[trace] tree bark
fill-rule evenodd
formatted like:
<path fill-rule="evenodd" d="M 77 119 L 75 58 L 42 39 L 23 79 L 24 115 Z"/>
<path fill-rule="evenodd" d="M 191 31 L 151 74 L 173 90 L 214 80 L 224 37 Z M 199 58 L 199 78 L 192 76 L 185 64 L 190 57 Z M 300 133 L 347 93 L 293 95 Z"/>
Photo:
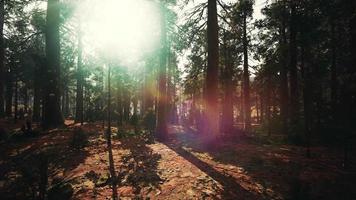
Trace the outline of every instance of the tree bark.
<path fill-rule="evenodd" d="M 280 40 L 280 52 L 281 50 L 280 57 L 280 109 L 280 115 L 282 123 L 282 128 L 283 134 L 288 134 L 288 88 L 287 67 L 286 63 L 287 55 L 287 48 L 286 27 L 286 14 L 285 1 L 283 1 L 283 7 L 282 22 L 280 32 L 281 37 Z"/>
<path fill-rule="evenodd" d="M 54 127 L 58 127 L 64 123 L 63 117 L 61 113 L 60 106 L 60 91 L 59 87 L 60 65 L 60 40 L 59 33 L 60 13 L 59 0 L 48 0 L 47 8 L 46 27 L 46 59 L 47 69 L 46 74 L 49 80 L 45 90 L 44 101 L 44 109 L 43 124 L 42 124 L 44 128 Z"/>
<path fill-rule="evenodd" d="M 4 22 L 4 16 L 5 12 L 4 7 L 4 0 L 1 0 L 0 3 L 0 118 L 4 117 L 5 115 L 4 105 L 5 101 L 4 100 L 5 96 L 4 91 L 5 69 L 5 58 L 4 53 L 5 55 L 4 36 L 3 32 Z"/>
<path fill-rule="evenodd" d="M 120 80 L 118 80 L 117 83 L 117 94 L 116 98 L 117 106 L 116 105 L 118 118 L 117 120 L 118 126 L 121 126 L 123 122 L 123 104 L 122 89 L 122 85 Z"/>
<path fill-rule="evenodd" d="M 218 79 L 219 57 L 218 34 L 217 7 L 216 0 L 208 0 L 208 9 L 207 32 L 208 55 L 207 58 L 208 60 L 206 77 L 205 100 L 205 115 L 207 119 L 205 132 L 206 136 L 207 142 L 211 142 L 218 136 L 219 132 L 219 121 L 218 98 Z"/>
<path fill-rule="evenodd" d="M 32 118 L 34 122 L 39 122 L 40 120 L 40 113 L 41 97 L 41 90 L 39 81 L 37 77 L 35 77 L 34 89 L 34 93 L 33 108 L 33 114 Z"/>
<path fill-rule="evenodd" d="M 296 15 L 296 7 L 294 2 L 290 2 L 290 8 L 291 12 L 289 28 L 290 34 L 290 43 L 289 47 L 290 55 L 290 94 L 291 110 L 290 115 L 293 122 L 291 123 L 295 123 L 298 119 L 299 115 L 299 99 L 298 80 L 297 59 L 297 35 L 295 15 Z"/>
<path fill-rule="evenodd" d="M 6 106 L 5 110 L 7 118 L 8 117 L 12 117 L 12 113 L 13 97 L 13 73 L 11 67 L 10 70 L 5 74 L 7 74 L 6 79 Z"/>
<path fill-rule="evenodd" d="M 301 62 L 302 72 L 304 80 L 303 93 L 304 116 L 304 123 L 305 131 L 304 129 L 305 136 L 306 156 L 308 159 L 311 155 L 310 148 L 310 144 L 312 117 L 312 98 L 311 71 L 309 62 L 306 62 L 306 58 L 308 58 L 307 53 L 307 49 L 306 51 L 304 47 L 302 47 L 302 57 Z"/>
<path fill-rule="evenodd" d="M 251 117 L 250 90 L 249 70 L 248 59 L 248 50 L 247 31 L 247 18 L 246 13 L 244 13 L 243 20 L 243 53 L 244 57 L 243 70 L 243 78 L 244 106 L 244 127 L 245 131 L 249 131 L 251 128 Z"/>
<path fill-rule="evenodd" d="M 222 130 L 223 130 L 225 134 L 230 134 L 233 130 L 233 84 L 232 80 L 233 72 L 232 66 L 233 68 L 231 57 L 231 52 L 228 46 L 229 45 L 226 40 L 226 38 L 224 38 L 224 48 L 225 60 L 224 81 L 224 102 L 223 107 L 222 126 Z"/>
<path fill-rule="evenodd" d="M 153 78 L 153 71 L 150 65 L 148 64 L 146 64 L 145 69 L 145 81 L 143 95 L 143 108 L 144 112 L 142 113 L 146 113 L 149 109 L 153 109 L 154 105 L 154 99 L 153 92 L 153 88 L 155 88 L 155 82 Z"/>
<path fill-rule="evenodd" d="M 34 87 L 34 91 L 33 110 L 33 114 L 32 118 L 34 122 L 40 122 L 41 118 L 41 103 L 43 95 L 42 96 L 43 89 L 42 84 L 43 79 L 43 75 L 45 68 L 44 62 L 43 58 L 37 55 L 35 55 L 34 58 L 36 64 L 35 68 Z"/>
<path fill-rule="evenodd" d="M 160 66 L 158 75 L 159 81 L 159 92 L 157 110 L 157 125 L 156 130 L 157 138 L 161 140 L 165 140 L 167 136 L 167 121 L 166 117 L 167 107 L 167 77 L 166 71 L 167 63 L 167 40 L 166 19 L 165 8 L 162 2 L 161 3 L 161 43 L 160 62 Z"/>
<path fill-rule="evenodd" d="M 14 107 L 14 123 L 16 123 L 18 119 L 18 81 L 16 77 L 15 79 L 15 89 L 14 87 L 15 92 Z"/>
<path fill-rule="evenodd" d="M 84 79 L 82 67 L 82 36 L 81 23 L 79 18 L 78 29 L 78 54 L 77 59 L 78 57 L 77 64 L 77 79 L 76 98 L 76 110 L 75 121 L 76 123 L 80 122 L 82 125 L 84 120 L 83 109 L 84 105 L 83 104 L 83 85 Z"/>
<path fill-rule="evenodd" d="M 268 136 L 271 136 L 271 104 L 270 106 L 271 98 L 271 93 L 272 87 L 270 77 L 270 73 L 267 78 L 267 82 L 266 97 L 265 105 L 266 109 L 266 116 L 267 126 L 268 126 L 267 128 Z"/>

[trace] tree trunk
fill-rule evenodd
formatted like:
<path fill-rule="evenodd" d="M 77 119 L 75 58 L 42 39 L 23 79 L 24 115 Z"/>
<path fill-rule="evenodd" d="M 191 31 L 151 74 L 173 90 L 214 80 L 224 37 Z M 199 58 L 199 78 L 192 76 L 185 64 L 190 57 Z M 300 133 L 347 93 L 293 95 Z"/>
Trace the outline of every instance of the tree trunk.
<path fill-rule="evenodd" d="M 310 149 L 310 144 L 312 117 L 312 98 L 311 71 L 309 61 L 307 64 L 305 59 L 307 51 L 302 46 L 302 57 L 301 62 L 302 72 L 304 80 L 303 94 L 304 114 L 305 137 L 306 153 L 306 157 L 310 158 L 311 154 Z"/>
<path fill-rule="evenodd" d="M 280 42 L 280 52 L 281 50 L 280 59 L 280 115 L 282 122 L 282 128 L 283 134 L 288 134 L 288 89 L 287 68 L 286 62 L 287 56 L 287 47 L 286 28 L 285 19 L 286 21 L 285 1 L 283 1 L 284 8 L 283 12 L 281 29 L 280 31 L 281 35 Z"/>
<path fill-rule="evenodd" d="M 335 124 L 337 109 L 336 110 L 337 105 L 337 89 L 338 85 L 337 76 L 336 63 L 337 65 L 336 50 L 336 45 L 335 26 L 335 22 L 333 19 L 331 22 L 331 60 L 331 78 L 330 82 L 331 94 L 331 106 L 332 118 Z"/>
<path fill-rule="evenodd" d="M 60 108 L 60 91 L 59 87 L 60 65 L 60 42 L 59 31 L 60 13 L 59 0 L 48 0 L 47 8 L 46 37 L 46 61 L 47 67 L 46 76 L 49 80 L 46 86 L 44 98 L 44 108 L 43 125 L 45 128 L 61 126 L 64 123 Z"/>
<path fill-rule="evenodd" d="M 117 104 L 117 112 L 118 118 L 117 120 L 118 126 L 121 126 L 123 122 L 123 107 L 122 86 L 120 80 L 118 80 L 117 83 L 117 97 L 116 95 L 117 102 L 116 100 Z"/>
<path fill-rule="evenodd" d="M 205 100 L 205 115 L 207 119 L 206 127 L 206 131 L 205 131 L 207 142 L 211 142 L 218 136 L 219 132 L 219 121 L 218 98 L 218 79 L 219 57 L 218 30 L 217 11 L 216 0 L 208 0 L 208 9 L 207 32 L 208 55 L 207 57 L 208 61 L 206 77 Z"/>
<path fill-rule="evenodd" d="M 40 112 L 41 96 L 40 82 L 36 76 L 35 79 L 34 88 L 34 92 L 33 109 L 33 114 L 32 118 L 34 122 L 39 122 L 40 120 Z"/>
<path fill-rule="evenodd" d="M 79 18 L 78 29 L 78 54 L 77 59 L 78 57 L 77 64 L 77 75 L 76 102 L 76 110 L 75 121 L 76 123 L 80 122 L 82 125 L 84 120 L 83 111 L 83 106 L 84 108 L 83 101 L 83 85 L 84 79 L 82 67 L 82 36 L 81 23 Z"/>
<path fill-rule="evenodd" d="M 153 70 L 149 64 L 146 64 L 145 69 L 145 79 L 143 95 L 143 113 L 146 113 L 149 109 L 153 109 L 154 105 L 154 99 L 153 92 L 153 88 L 155 88 L 155 82 L 153 78 Z"/>
<path fill-rule="evenodd" d="M 13 97 L 13 73 L 11 67 L 9 72 L 7 72 L 6 81 L 6 107 L 5 112 L 6 110 L 6 116 L 8 117 L 12 117 L 12 113 Z"/>
<path fill-rule="evenodd" d="M 224 37 L 224 48 L 225 60 L 224 81 L 224 102 L 223 107 L 222 126 L 222 130 L 223 130 L 225 134 L 230 134 L 233 130 L 233 84 L 232 80 L 233 72 L 232 66 L 233 68 L 231 57 L 231 52 L 228 46 L 226 39 Z"/>
<path fill-rule="evenodd" d="M 270 106 L 271 98 L 271 92 L 272 88 L 270 87 L 272 87 L 270 78 L 270 74 L 269 73 L 267 80 L 266 98 L 265 104 L 266 110 L 266 116 L 267 126 L 268 126 L 267 128 L 268 136 L 271 136 L 271 104 Z"/>
<path fill-rule="evenodd" d="M 174 64 L 173 69 L 172 76 L 173 74 L 172 94 L 172 114 L 171 112 L 172 116 L 172 123 L 178 123 L 178 115 L 177 110 L 176 97 L 175 99 L 176 95 L 176 92 L 177 78 L 176 79 L 177 73 L 177 65 L 175 65 Z"/>
<path fill-rule="evenodd" d="M 289 27 L 290 31 L 290 44 L 289 48 L 290 52 L 290 94 L 291 110 L 290 114 L 292 122 L 292 123 L 296 123 L 298 119 L 299 115 L 299 99 L 298 80 L 297 59 L 297 43 L 296 39 L 297 35 L 295 15 L 296 9 L 295 3 L 291 2 L 290 4 L 291 8 L 290 19 L 290 23 Z"/>
<path fill-rule="evenodd" d="M 69 88 L 67 87 L 65 91 L 65 98 L 66 100 L 65 105 L 65 110 L 64 108 L 65 112 L 65 115 L 67 118 L 70 114 L 70 101 Z"/>
<path fill-rule="evenodd" d="M 28 111 L 28 104 L 29 100 L 28 89 L 26 85 L 25 84 L 23 91 L 24 89 L 23 93 L 24 92 L 23 96 L 24 108 L 24 112 L 27 113 Z"/>
<path fill-rule="evenodd" d="M 124 91 L 123 96 L 123 119 L 125 122 L 129 122 L 130 116 L 130 101 L 131 103 L 130 96 L 131 96 L 129 91 L 126 87 L 123 91 Z"/>
<path fill-rule="evenodd" d="M 260 116 L 261 110 L 259 106 L 260 104 L 259 105 L 259 100 L 257 92 L 255 94 L 255 102 L 256 116 L 256 122 L 259 123 L 260 121 Z"/>
<path fill-rule="evenodd" d="M 161 43 L 160 62 L 160 66 L 158 75 L 159 81 L 159 91 L 157 113 L 157 125 L 156 130 L 157 138 L 161 140 L 162 140 L 166 139 L 167 135 L 167 121 L 166 117 L 167 107 L 167 90 L 166 86 L 167 82 L 166 74 L 167 60 L 167 40 L 166 19 L 165 8 L 162 2 L 161 4 Z"/>
<path fill-rule="evenodd" d="M 244 59 L 243 68 L 243 86 L 244 100 L 244 127 L 245 131 L 249 131 L 251 128 L 251 114 L 250 95 L 250 86 L 249 75 L 248 56 L 248 50 L 247 31 L 247 18 L 246 13 L 244 13 L 243 20 L 243 55 Z"/>
<path fill-rule="evenodd" d="M 259 123 L 262 123 L 265 119 L 265 110 L 266 112 L 265 103 L 265 98 L 261 95 L 263 94 L 261 91 L 258 95 L 260 100 L 259 104 L 260 108 L 260 114 Z"/>
<path fill-rule="evenodd" d="M 5 98 L 4 91 L 5 70 L 5 59 L 4 52 L 5 54 L 4 37 L 3 33 L 4 21 L 4 16 L 5 12 L 4 7 L 4 0 L 1 0 L 0 3 L 0 118 L 1 118 L 5 116 L 4 103 L 5 103 L 4 98 Z"/>
<path fill-rule="evenodd" d="M 14 123 L 16 123 L 18 118 L 18 81 L 16 77 L 15 79 L 15 89 L 14 87 L 15 92 L 14 107 Z"/>

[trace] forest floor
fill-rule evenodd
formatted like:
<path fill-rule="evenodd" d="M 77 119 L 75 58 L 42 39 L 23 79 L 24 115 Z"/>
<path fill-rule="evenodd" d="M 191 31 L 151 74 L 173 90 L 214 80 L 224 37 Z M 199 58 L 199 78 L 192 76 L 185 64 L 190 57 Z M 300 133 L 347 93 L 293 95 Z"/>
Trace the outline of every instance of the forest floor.
<path fill-rule="evenodd" d="M 289 145 L 268 143 L 240 135 L 219 142 L 214 150 L 205 147 L 199 140 L 199 135 L 190 128 L 171 125 L 169 129 L 169 139 L 165 142 L 150 142 L 146 136 L 129 134 L 124 137 L 113 133 L 113 154 L 116 171 L 118 175 L 118 184 L 117 191 L 121 199 L 356 199 L 356 174 L 354 170 L 342 170 L 342 152 L 336 149 L 321 147 L 312 147 L 312 159 L 305 158 L 305 151 L 303 147 Z M 41 165 L 39 161 L 40 153 L 45 151 L 48 158 L 48 179 L 49 191 L 60 184 L 65 185 L 59 193 L 69 192 L 72 199 L 110 199 L 112 195 L 112 190 L 109 176 L 108 155 L 107 147 L 102 124 L 98 123 L 79 125 L 66 120 L 67 126 L 41 133 L 37 136 L 14 139 L 0 142 L 0 193 L 1 199 L 28 199 L 37 195 L 41 174 L 38 170 Z M 88 144 L 83 148 L 77 149 L 70 146 L 75 130 L 80 126 L 89 137 Z M 0 125 L 9 129 L 14 129 L 19 127 L 9 125 L 3 120 Z M 58 200 L 66 197 L 57 197 Z M 117 133 L 117 128 L 112 130 Z"/>

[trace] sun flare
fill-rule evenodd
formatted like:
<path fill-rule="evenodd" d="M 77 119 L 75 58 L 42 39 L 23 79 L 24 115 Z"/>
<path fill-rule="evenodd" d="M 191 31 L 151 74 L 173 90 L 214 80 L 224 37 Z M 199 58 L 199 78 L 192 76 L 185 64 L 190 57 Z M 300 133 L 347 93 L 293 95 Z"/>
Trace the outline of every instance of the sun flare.
<path fill-rule="evenodd" d="M 160 25 L 159 14 L 159 9 L 157 4 L 151 1 L 145 0 L 137 0 L 133 1 L 129 0 L 87 0 L 79 6 L 78 11 L 82 19 L 82 26 L 86 33 L 83 33 L 85 49 L 94 49 L 97 51 L 101 52 L 106 56 L 110 56 L 123 62 L 136 62 L 145 55 L 151 53 L 156 50 L 159 44 Z"/>

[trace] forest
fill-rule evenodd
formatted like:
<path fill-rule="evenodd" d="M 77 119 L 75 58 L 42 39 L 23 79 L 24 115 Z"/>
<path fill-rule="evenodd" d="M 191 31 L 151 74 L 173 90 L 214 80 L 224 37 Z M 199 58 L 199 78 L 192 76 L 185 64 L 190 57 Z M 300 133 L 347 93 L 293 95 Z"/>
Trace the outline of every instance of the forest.
<path fill-rule="evenodd" d="M 356 0 L 0 0 L 0 199 L 58 200 L 77 199 L 255 199 L 294 200 L 328 199 L 356 200 L 356 37 Z"/>

